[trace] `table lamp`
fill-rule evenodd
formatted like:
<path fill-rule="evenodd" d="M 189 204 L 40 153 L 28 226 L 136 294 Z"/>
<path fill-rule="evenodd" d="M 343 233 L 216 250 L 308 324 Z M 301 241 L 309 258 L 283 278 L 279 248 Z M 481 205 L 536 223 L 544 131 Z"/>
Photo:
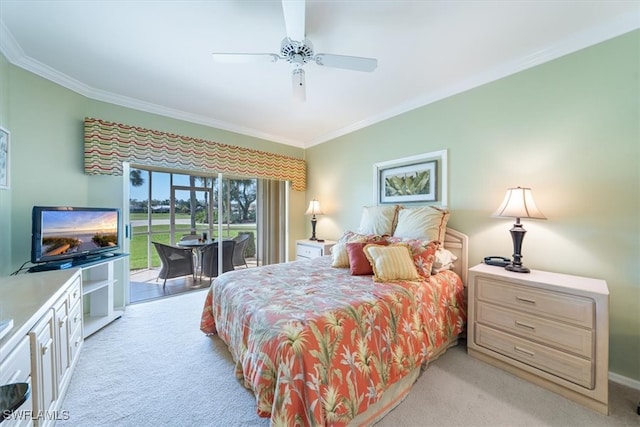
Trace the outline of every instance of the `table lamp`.
<path fill-rule="evenodd" d="M 491 215 L 494 217 L 503 217 L 516 218 L 516 222 L 510 232 L 512 237 L 514 250 L 512 262 L 504 267 L 507 270 L 522 273 L 529 273 L 530 269 L 522 265 L 521 258 L 522 260 L 521 250 L 522 242 L 526 231 L 520 222 L 520 218 L 547 219 L 540 211 L 535 204 L 530 188 L 515 187 L 517 188 L 508 188 L 501 206 Z"/>
<path fill-rule="evenodd" d="M 310 203 L 305 215 L 312 215 L 311 223 L 312 227 L 312 235 L 309 240 L 317 240 L 316 235 L 316 226 L 317 222 L 316 215 L 323 215 L 320 205 L 318 201 L 314 199 Z"/>

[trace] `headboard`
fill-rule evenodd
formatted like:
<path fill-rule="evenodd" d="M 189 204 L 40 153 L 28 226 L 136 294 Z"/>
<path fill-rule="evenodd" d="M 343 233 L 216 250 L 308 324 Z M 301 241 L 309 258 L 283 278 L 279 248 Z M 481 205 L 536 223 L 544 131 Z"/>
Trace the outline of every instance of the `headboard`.
<path fill-rule="evenodd" d="M 444 247 L 455 255 L 458 259 L 454 264 L 453 271 L 457 273 L 462 279 L 464 286 L 467 287 L 468 261 L 468 236 L 456 230 L 447 227 L 445 235 Z"/>

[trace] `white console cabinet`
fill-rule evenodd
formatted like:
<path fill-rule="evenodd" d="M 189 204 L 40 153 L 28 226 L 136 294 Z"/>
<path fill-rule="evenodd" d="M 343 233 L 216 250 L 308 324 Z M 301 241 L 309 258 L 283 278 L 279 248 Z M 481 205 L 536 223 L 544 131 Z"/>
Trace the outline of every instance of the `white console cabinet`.
<path fill-rule="evenodd" d="M 12 324 L 11 329 L 3 330 L 0 340 L 0 385 L 22 382 L 31 384 L 31 393 L 29 399 L 7 419 L 2 422 L 2 427 L 25 426 L 49 426 L 68 415 L 60 406 L 67 389 L 85 337 L 93 333 L 121 315 L 123 311 L 115 310 L 119 303 L 114 291 L 114 285 L 127 267 L 126 255 L 115 255 L 84 264 L 78 268 L 40 272 L 0 278 L 0 318 L 1 324 Z"/>
<path fill-rule="evenodd" d="M 0 380 L 2 384 L 26 382 L 31 385 L 30 398 L 1 425 L 4 426 L 25 426 L 32 425 L 36 427 L 53 425 L 60 414 L 60 405 L 65 393 L 82 344 L 81 289 L 81 269 L 63 270 L 20 275 L 0 278 L 0 320 L 13 319 L 13 326 L 0 340 Z"/>

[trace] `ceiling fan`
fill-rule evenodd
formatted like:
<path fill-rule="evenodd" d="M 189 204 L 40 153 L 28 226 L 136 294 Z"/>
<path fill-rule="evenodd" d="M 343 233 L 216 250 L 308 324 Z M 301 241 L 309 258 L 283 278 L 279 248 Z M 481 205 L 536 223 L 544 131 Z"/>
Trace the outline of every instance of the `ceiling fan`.
<path fill-rule="evenodd" d="M 306 98 L 304 65 L 312 61 L 318 65 L 358 71 L 371 72 L 377 68 L 377 59 L 361 57 L 319 53 L 315 53 L 311 42 L 305 38 L 305 0 L 282 0 L 286 32 L 286 37 L 282 40 L 279 54 L 273 53 L 213 53 L 213 59 L 219 62 L 230 63 L 276 62 L 280 60 L 284 60 L 294 65 L 292 77 L 294 99 L 303 102 Z"/>

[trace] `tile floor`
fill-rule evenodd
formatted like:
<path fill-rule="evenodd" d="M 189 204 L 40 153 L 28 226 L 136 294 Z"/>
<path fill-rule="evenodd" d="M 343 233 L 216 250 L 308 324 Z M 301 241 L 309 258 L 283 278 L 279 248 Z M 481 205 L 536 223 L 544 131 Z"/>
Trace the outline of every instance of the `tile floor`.
<path fill-rule="evenodd" d="M 163 289 L 163 279 L 157 279 L 159 268 L 132 272 L 130 276 L 130 303 L 133 304 L 147 301 L 159 298 L 171 296 L 182 293 L 207 288 L 210 286 L 210 279 L 203 276 L 201 281 L 198 275 L 195 279 L 190 276 L 188 276 L 167 280 L 165 289 Z M 248 267 L 256 267 L 256 260 L 255 259 L 247 259 Z M 242 269 L 247 267 L 242 266 L 235 269 Z"/>

